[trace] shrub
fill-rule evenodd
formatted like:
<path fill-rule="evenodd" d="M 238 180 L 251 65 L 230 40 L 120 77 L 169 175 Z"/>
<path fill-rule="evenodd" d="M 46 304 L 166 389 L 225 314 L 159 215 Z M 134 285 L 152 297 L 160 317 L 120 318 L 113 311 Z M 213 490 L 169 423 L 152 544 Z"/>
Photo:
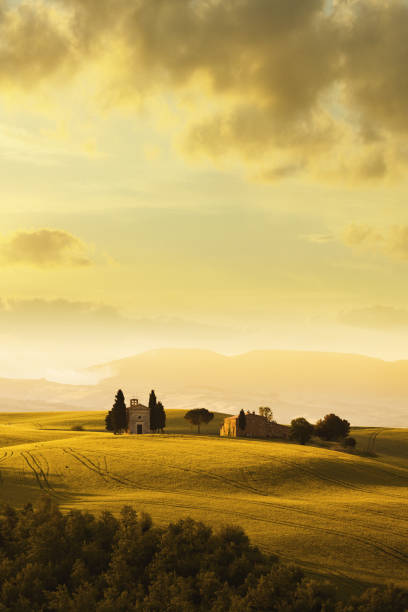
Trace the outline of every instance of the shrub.
<path fill-rule="evenodd" d="M 79 424 L 80 425 L 73 425 L 71 428 L 72 431 L 84 431 L 84 427 L 83 426 Z"/>
<path fill-rule="evenodd" d="M 355 448 L 357 443 L 356 442 L 355 438 L 348 436 L 343 440 L 342 444 L 344 448 Z"/>

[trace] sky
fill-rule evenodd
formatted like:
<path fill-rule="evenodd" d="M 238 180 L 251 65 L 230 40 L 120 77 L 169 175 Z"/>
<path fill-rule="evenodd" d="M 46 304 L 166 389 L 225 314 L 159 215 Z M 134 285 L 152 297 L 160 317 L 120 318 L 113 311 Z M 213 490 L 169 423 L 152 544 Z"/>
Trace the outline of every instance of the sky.
<path fill-rule="evenodd" d="M 260 348 L 328 351 L 367 354 L 389 360 L 408 358 L 408 145 L 408 2 L 402 0 L 137 0 L 0 0 L 0 376 L 45 377 L 71 382 L 77 369 L 159 347 L 197 347 L 232 354 Z"/>

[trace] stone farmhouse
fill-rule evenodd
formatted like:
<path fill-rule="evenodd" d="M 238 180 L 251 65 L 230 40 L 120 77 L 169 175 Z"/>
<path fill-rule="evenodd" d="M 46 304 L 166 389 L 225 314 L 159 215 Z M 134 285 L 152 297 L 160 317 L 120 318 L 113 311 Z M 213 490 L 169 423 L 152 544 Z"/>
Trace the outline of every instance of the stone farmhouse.
<path fill-rule="evenodd" d="M 131 399 L 129 407 L 127 409 L 127 433 L 132 434 L 139 434 L 150 433 L 150 409 L 147 407 L 139 403 L 137 399 Z"/>
<path fill-rule="evenodd" d="M 254 413 L 246 412 L 246 425 L 244 430 L 241 430 L 238 425 L 238 416 L 234 416 L 225 418 L 220 430 L 220 436 L 227 437 L 239 437 L 262 438 L 273 438 L 288 439 L 290 428 L 286 426 L 274 422 L 270 422 L 263 416 Z"/>

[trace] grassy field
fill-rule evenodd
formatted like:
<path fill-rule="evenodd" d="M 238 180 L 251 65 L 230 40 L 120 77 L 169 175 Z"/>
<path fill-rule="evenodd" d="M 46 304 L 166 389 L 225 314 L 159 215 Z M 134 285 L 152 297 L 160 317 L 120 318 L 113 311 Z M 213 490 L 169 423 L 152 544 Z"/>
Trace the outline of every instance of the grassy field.
<path fill-rule="evenodd" d="M 117 512 L 123 504 L 132 504 L 136 509 L 149 512 L 157 523 L 165 523 L 188 515 L 214 524 L 232 523 L 241 525 L 261 548 L 302 566 L 311 573 L 323 574 L 351 591 L 361 585 L 391 581 L 408 586 L 408 430 L 367 429 L 361 428 L 353 431 L 361 451 L 371 448 L 375 436 L 374 457 L 369 457 L 312 446 L 304 447 L 286 442 L 219 438 L 216 434 L 223 417 L 219 415 L 204 431 L 207 435 L 195 436 L 183 418 L 184 411 L 168 411 L 168 431 L 164 435 L 116 436 L 103 432 L 103 414 L 96 412 L 0 414 L 0 501 L 18 505 L 34 500 L 45 492 L 55 498 L 63 509 L 78 508 L 96 512 L 105 508 Z M 85 432 L 72 431 L 71 426 L 83 425 Z"/>

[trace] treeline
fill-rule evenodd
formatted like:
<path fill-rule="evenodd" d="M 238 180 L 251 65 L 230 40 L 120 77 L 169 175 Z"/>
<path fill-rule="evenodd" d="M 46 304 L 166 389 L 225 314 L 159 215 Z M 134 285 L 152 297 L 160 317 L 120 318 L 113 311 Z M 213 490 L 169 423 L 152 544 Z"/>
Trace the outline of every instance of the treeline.
<path fill-rule="evenodd" d="M 283 564 L 274 556 L 267 555 L 251 544 L 242 529 L 228 526 L 215 531 L 203 523 L 186 518 L 163 528 L 154 527 L 148 514 L 138 514 L 130 507 L 124 507 L 118 519 L 105 510 L 99 517 L 76 510 L 63 514 L 49 500 L 44 500 L 36 510 L 30 504 L 20 511 L 7 506 L 0 512 L 0 612 L 76 612 L 82 610 L 89 612 L 228 612 L 266 611 L 277 612 L 405 612 L 408 608 L 408 591 L 392 587 L 370 589 L 347 602 L 337 601 L 335 591 L 328 584 L 307 578 L 301 569 Z"/>
<path fill-rule="evenodd" d="M 295 419 L 291 421 L 290 434 L 291 439 L 302 444 L 306 444 L 314 435 L 325 441 L 340 441 L 345 448 L 354 448 L 356 445 L 356 440 L 348 435 L 350 431 L 350 423 L 346 420 L 332 413 L 327 415 L 322 419 L 318 420 L 315 425 L 308 422 L 305 418 L 301 417 Z"/>

